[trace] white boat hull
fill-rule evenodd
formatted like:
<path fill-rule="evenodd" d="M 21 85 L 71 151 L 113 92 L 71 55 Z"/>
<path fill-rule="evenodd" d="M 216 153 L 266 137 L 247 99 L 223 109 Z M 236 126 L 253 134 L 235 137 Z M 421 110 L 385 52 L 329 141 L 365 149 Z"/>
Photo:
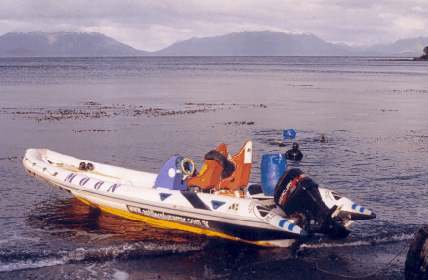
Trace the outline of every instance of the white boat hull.
<path fill-rule="evenodd" d="M 154 183 L 158 174 L 143 172 L 92 162 L 95 167 L 93 171 L 83 171 L 78 169 L 79 164 L 82 160 L 64 155 L 45 149 L 28 149 L 22 162 L 29 174 L 46 181 L 52 185 L 69 192 L 83 202 L 109 213 L 133 220 L 139 220 L 150 224 L 154 226 L 184 231 L 265 246 L 289 247 L 298 239 L 305 235 L 305 231 L 291 220 L 283 217 L 277 213 L 266 208 L 263 202 L 255 199 L 188 191 L 181 191 L 155 187 Z"/>

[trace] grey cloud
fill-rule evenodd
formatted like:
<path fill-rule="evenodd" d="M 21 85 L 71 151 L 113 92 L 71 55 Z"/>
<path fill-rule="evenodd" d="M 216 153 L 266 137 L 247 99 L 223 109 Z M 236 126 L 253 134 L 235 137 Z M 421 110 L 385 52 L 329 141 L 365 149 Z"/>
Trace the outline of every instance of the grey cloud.
<path fill-rule="evenodd" d="M 56 31 L 60 30 L 81 31 L 99 31 L 139 48 L 152 50 L 161 48 L 175 41 L 197 36 L 217 35 L 234 31 L 255 30 L 268 30 L 312 33 L 328 40 L 360 45 L 391 41 L 404 37 L 427 35 L 425 31 L 428 26 L 428 10 L 424 0 L 394 1 L 389 0 L 305 0 L 267 0 L 263 1 L 253 0 L 206 0 L 202 1 L 190 0 L 186 1 L 160 0 L 141 1 L 133 0 L 73 0 L 41 0 L 37 1 L 23 0 L 3 0 L 0 12 L 0 33 L 11 31 L 32 31 L 37 30 Z"/>

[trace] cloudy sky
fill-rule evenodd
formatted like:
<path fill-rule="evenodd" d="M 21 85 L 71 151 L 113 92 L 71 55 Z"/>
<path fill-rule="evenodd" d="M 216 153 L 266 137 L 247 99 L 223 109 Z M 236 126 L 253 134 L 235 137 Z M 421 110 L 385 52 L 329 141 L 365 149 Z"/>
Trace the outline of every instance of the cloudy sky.
<path fill-rule="evenodd" d="M 0 0 L 0 34 L 13 31 L 95 31 L 104 33 L 139 49 L 156 50 L 166 46 L 176 41 L 190 38 L 217 35 L 237 31 L 268 30 L 301 33 L 312 33 L 328 41 L 346 43 L 354 45 L 366 45 L 393 41 L 402 38 L 428 35 L 428 0 L 258 0 L 84 0 Z"/>

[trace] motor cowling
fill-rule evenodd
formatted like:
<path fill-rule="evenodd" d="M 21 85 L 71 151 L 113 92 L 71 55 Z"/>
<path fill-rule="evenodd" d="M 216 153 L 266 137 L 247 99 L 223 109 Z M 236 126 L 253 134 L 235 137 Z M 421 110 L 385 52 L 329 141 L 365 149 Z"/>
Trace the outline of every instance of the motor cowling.
<path fill-rule="evenodd" d="M 349 232 L 343 225 L 332 218 L 332 213 L 337 209 L 334 207 L 329 209 L 323 201 L 316 182 L 312 179 L 304 174 L 300 169 L 294 168 L 286 171 L 280 179 L 275 187 L 274 196 L 274 200 L 277 206 L 281 208 L 288 216 L 300 218 L 301 222 L 308 232 L 328 234 L 332 238 L 342 238 L 347 236 Z"/>

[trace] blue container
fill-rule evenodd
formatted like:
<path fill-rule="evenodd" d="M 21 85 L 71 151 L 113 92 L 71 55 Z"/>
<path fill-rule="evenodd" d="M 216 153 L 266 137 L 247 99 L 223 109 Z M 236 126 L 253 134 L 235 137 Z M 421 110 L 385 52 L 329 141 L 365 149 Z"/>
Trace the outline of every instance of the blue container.
<path fill-rule="evenodd" d="M 294 129 L 285 129 L 283 132 L 283 138 L 284 140 L 289 139 L 295 139 L 296 135 L 296 130 Z"/>
<path fill-rule="evenodd" d="M 261 167 L 261 182 L 263 191 L 265 195 L 273 196 L 274 190 L 277 183 L 280 178 L 284 173 L 286 169 L 287 163 L 286 159 L 284 154 L 277 153 L 279 154 L 265 154 L 262 156 Z"/>

